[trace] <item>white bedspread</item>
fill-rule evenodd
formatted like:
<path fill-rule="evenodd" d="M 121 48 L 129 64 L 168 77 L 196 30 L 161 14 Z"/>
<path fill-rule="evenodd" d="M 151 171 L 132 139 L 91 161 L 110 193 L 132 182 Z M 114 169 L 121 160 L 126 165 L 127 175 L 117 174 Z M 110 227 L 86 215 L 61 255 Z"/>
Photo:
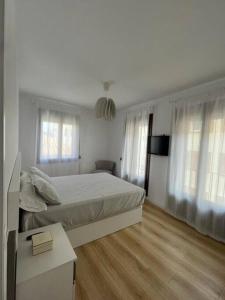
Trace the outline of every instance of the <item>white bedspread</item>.
<path fill-rule="evenodd" d="M 61 205 L 52 206 L 48 206 L 48 210 L 43 212 L 35 213 L 23 212 L 22 217 L 21 228 L 23 231 L 47 225 L 58 222 L 61 222 L 65 230 L 69 230 L 82 225 L 89 223 L 126 211 L 133 209 L 143 204 L 145 196 L 145 192 L 143 189 L 111 175 L 106 173 L 97 173 L 93 174 L 88 174 L 58 177 L 52 177 L 52 182 L 56 188 L 60 196 Z"/>

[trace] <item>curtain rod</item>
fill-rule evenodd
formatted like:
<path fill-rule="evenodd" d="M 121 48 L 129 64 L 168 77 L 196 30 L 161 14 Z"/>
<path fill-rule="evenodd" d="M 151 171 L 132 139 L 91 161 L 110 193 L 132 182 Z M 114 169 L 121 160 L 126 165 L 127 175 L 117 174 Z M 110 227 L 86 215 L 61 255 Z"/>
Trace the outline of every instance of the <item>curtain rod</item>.
<path fill-rule="evenodd" d="M 188 100 L 188 99 L 204 97 L 208 97 L 215 93 L 218 97 L 220 93 L 225 93 L 225 86 L 220 86 L 222 87 L 212 87 L 210 88 L 206 91 L 203 90 L 197 93 L 195 93 L 188 95 L 182 95 L 177 98 L 173 100 L 170 100 L 170 103 L 176 103 L 182 101 Z"/>
<path fill-rule="evenodd" d="M 47 102 L 59 105 L 66 106 L 74 108 L 77 108 L 81 110 L 91 110 L 91 109 L 84 106 L 78 105 L 80 104 L 73 103 L 66 101 L 64 101 L 59 99 L 51 98 L 51 97 L 34 94 L 21 90 L 20 89 L 20 93 L 23 95 L 28 96 L 32 99 L 33 104 L 35 102 L 41 101 L 42 102 Z"/>

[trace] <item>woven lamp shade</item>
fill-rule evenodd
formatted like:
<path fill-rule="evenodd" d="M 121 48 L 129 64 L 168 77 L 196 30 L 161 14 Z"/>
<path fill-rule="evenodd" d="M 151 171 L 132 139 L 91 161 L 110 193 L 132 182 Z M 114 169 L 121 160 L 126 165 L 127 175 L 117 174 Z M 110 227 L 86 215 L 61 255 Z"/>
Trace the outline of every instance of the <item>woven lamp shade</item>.
<path fill-rule="evenodd" d="M 104 97 L 102 97 L 98 99 L 95 107 L 96 113 L 96 118 L 101 119 L 99 118 L 104 118 L 104 119 L 109 121 L 115 118 L 116 112 L 116 107 L 114 102 L 112 99 Z"/>

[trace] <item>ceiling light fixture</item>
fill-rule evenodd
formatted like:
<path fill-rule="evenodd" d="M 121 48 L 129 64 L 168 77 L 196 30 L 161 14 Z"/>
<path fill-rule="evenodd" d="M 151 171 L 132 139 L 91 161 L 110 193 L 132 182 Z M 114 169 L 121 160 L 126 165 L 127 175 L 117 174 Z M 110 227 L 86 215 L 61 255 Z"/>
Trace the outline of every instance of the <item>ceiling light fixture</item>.
<path fill-rule="evenodd" d="M 115 118 L 116 112 L 116 108 L 115 104 L 113 100 L 107 96 L 110 86 L 110 85 L 114 83 L 113 81 L 107 81 L 103 82 L 103 87 L 106 94 L 106 96 L 104 97 L 99 98 L 96 103 L 95 109 L 96 113 L 96 118 L 101 119 L 103 118 L 104 119 L 108 121 L 110 121 Z"/>

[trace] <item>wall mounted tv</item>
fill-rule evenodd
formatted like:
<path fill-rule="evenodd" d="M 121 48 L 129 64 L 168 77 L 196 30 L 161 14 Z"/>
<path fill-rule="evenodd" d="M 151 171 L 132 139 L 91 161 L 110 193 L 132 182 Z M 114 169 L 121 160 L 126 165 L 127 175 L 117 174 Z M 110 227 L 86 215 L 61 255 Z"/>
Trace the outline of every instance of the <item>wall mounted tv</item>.
<path fill-rule="evenodd" d="M 168 156 L 169 150 L 169 146 L 170 136 L 165 135 L 161 135 L 159 136 L 149 136 L 148 143 L 148 153 L 151 154 L 163 156 Z"/>

